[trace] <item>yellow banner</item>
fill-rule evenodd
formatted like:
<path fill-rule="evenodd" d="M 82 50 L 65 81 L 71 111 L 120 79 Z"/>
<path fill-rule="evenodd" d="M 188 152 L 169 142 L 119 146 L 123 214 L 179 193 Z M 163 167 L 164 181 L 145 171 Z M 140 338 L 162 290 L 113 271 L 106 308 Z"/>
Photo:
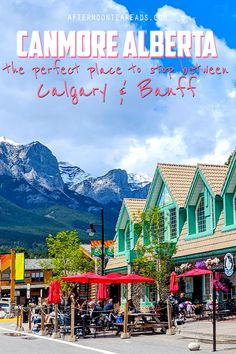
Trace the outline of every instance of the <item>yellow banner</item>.
<path fill-rule="evenodd" d="M 15 278 L 16 281 L 23 281 L 24 279 L 24 253 L 16 253 L 16 257 L 15 266 L 16 269 Z"/>

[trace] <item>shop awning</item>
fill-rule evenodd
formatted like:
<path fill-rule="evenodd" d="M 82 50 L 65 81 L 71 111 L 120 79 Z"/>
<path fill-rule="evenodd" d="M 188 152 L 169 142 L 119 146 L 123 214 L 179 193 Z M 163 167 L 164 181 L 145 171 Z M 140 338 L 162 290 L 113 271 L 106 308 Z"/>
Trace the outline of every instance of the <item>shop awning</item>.
<path fill-rule="evenodd" d="M 196 268 L 186 272 L 179 275 L 178 274 L 178 278 L 183 277 L 190 277 L 200 275 L 209 274 L 213 273 L 209 270 L 205 269 L 200 269 Z"/>

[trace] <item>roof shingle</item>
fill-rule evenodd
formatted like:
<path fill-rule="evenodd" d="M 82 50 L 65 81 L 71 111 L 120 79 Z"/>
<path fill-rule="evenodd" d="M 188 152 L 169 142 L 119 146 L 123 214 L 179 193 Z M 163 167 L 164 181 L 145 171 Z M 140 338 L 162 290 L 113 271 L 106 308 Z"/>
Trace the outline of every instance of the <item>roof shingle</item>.
<path fill-rule="evenodd" d="M 224 165 L 212 165 L 202 164 L 198 164 L 199 169 L 200 169 L 210 186 L 212 190 L 215 195 L 220 195 L 222 187 L 224 183 L 228 169 L 228 166 Z"/>
<path fill-rule="evenodd" d="M 169 164 L 164 163 L 160 163 L 156 166 L 158 166 L 167 184 L 170 191 L 179 207 L 183 207 L 191 184 L 193 179 L 196 168 L 196 166 L 191 165 Z"/>
<path fill-rule="evenodd" d="M 133 222 L 140 222 L 141 215 L 143 211 L 146 201 L 146 199 L 125 198 L 124 198 L 124 202 L 127 208 Z"/>

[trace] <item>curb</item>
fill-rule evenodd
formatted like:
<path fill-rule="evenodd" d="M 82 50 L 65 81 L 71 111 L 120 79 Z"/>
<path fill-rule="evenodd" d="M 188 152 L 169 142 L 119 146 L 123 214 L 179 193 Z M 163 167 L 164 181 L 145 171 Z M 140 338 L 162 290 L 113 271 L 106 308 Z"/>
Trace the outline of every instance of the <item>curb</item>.
<path fill-rule="evenodd" d="M 212 334 L 202 332 L 198 332 L 183 330 L 185 331 L 181 331 L 178 333 L 177 334 L 183 338 L 196 339 L 202 342 L 211 343 L 213 342 Z M 236 335 L 225 335 L 219 334 L 221 335 L 217 335 L 216 342 L 220 344 L 227 344 L 225 343 L 232 344 L 236 344 Z"/>

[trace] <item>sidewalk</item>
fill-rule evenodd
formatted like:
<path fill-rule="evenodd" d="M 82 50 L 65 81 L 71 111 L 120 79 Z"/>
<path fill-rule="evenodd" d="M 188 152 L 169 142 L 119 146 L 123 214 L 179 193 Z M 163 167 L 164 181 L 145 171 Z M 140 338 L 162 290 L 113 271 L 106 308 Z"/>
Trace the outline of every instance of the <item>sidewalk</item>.
<path fill-rule="evenodd" d="M 212 342 L 213 332 L 213 328 L 211 320 L 200 320 L 198 321 L 188 321 L 183 325 L 177 326 L 176 333 L 179 336 L 186 338 L 198 339 L 198 340 L 206 342 Z M 216 322 L 216 333 L 217 343 L 236 343 L 236 318 L 234 319 L 229 319 Z"/>

